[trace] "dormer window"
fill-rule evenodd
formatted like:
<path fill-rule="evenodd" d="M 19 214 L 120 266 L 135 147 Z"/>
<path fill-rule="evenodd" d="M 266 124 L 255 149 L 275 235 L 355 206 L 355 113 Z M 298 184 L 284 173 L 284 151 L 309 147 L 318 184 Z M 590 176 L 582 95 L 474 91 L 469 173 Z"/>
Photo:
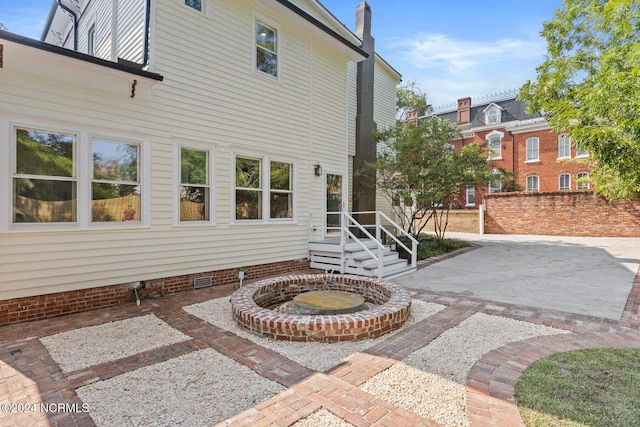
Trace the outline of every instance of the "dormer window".
<path fill-rule="evenodd" d="M 492 102 L 484 111 L 485 117 L 485 124 L 488 125 L 493 124 L 497 124 L 502 122 L 502 108 Z"/>

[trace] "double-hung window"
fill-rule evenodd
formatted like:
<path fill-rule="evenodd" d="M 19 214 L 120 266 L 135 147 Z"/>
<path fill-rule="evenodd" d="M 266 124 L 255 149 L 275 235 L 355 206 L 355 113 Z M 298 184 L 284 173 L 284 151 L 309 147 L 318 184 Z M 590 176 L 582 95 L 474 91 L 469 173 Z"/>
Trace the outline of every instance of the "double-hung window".
<path fill-rule="evenodd" d="M 531 137 L 526 140 L 526 162 L 535 162 L 539 161 L 539 138 L 535 137 Z"/>
<path fill-rule="evenodd" d="M 589 157 L 589 154 L 587 150 L 582 146 L 580 144 L 576 144 L 576 157 L 580 158 L 581 157 Z"/>
<path fill-rule="evenodd" d="M 494 130 L 485 136 L 487 142 L 488 148 L 488 160 L 498 160 L 502 159 L 502 155 L 501 151 L 502 145 L 502 140 L 504 136 L 504 133 Z"/>
<path fill-rule="evenodd" d="M 559 182 L 559 190 L 570 190 L 571 188 L 571 181 L 570 174 L 567 173 L 563 173 L 559 175 L 558 184 Z"/>
<path fill-rule="evenodd" d="M 467 187 L 466 190 L 466 206 L 475 206 L 475 187 Z"/>
<path fill-rule="evenodd" d="M 15 128 L 16 141 L 15 162 L 13 177 L 13 223 L 73 223 L 77 221 L 77 159 L 76 154 L 77 136 L 73 134 L 33 129 Z"/>
<path fill-rule="evenodd" d="M 93 166 L 93 177 L 91 185 L 91 222 L 126 222 L 131 221 L 140 222 L 141 203 L 140 162 L 140 144 L 106 140 L 95 138 L 92 142 Z"/>
<path fill-rule="evenodd" d="M 581 172 L 576 175 L 576 186 L 578 190 L 585 190 L 590 188 L 589 177 L 589 173 L 585 172 Z"/>
<path fill-rule="evenodd" d="M 256 53 L 255 62 L 256 70 L 263 72 L 274 77 L 278 77 L 278 40 L 277 29 L 272 26 L 268 25 L 257 19 L 255 27 L 255 41 Z"/>
<path fill-rule="evenodd" d="M 235 185 L 236 189 L 235 196 L 236 197 L 235 204 L 236 220 L 262 220 L 262 214 L 263 185 L 262 180 L 262 159 L 243 157 L 236 157 Z"/>
<path fill-rule="evenodd" d="M 270 167 L 270 201 L 269 206 L 270 214 L 270 218 L 292 218 L 293 214 L 293 201 L 292 164 L 280 162 L 272 161 Z"/>
<path fill-rule="evenodd" d="M 495 178 L 490 181 L 488 189 L 489 193 L 497 193 L 502 191 L 502 181 L 500 180 L 500 176 L 497 170 L 493 169 L 492 174 Z M 475 192 L 474 195 L 475 197 Z"/>
<path fill-rule="evenodd" d="M 180 147 L 180 176 L 179 199 L 179 222 L 205 221 L 209 221 L 210 217 L 210 194 L 209 151 L 187 147 Z"/>
<path fill-rule="evenodd" d="M 202 0 L 184 0 L 186 6 L 188 6 L 198 11 L 202 12 Z"/>
<path fill-rule="evenodd" d="M 558 137 L 558 159 L 569 158 L 571 157 L 571 139 L 565 134 L 560 134 Z"/>
<path fill-rule="evenodd" d="M 273 220 L 292 220 L 294 216 L 294 163 L 272 160 L 267 157 L 259 158 L 236 156 L 235 161 L 235 220 L 256 220 L 260 221 Z"/>
<path fill-rule="evenodd" d="M 526 177 L 526 191 L 537 192 L 539 191 L 539 177 L 536 175 L 531 175 Z"/>

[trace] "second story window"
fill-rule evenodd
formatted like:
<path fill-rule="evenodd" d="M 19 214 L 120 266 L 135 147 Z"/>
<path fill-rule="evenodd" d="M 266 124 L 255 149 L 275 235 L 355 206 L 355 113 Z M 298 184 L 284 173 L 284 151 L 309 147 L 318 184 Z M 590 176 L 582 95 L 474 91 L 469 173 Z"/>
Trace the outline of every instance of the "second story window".
<path fill-rule="evenodd" d="M 564 134 L 560 134 L 558 137 L 558 159 L 565 158 L 571 158 L 571 141 L 570 137 Z"/>
<path fill-rule="evenodd" d="M 186 5 L 196 10 L 201 12 L 202 10 L 202 0 L 185 0 L 185 5 Z"/>
<path fill-rule="evenodd" d="M 502 148 L 502 139 L 504 135 L 502 132 L 497 131 L 493 131 L 485 136 L 486 137 L 488 148 L 488 160 L 498 160 L 502 159 L 501 146 Z"/>
<path fill-rule="evenodd" d="M 579 144 L 576 144 L 576 152 L 575 156 L 579 158 L 580 157 L 589 157 L 589 153 L 588 152 L 584 147 Z"/>
<path fill-rule="evenodd" d="M 277 33 L 276 29 L 267 25 L 260 21 L 256 21 L 256 70 L 260 71 L 275 77 L 278 77 L 278 56 Z"/>
<path fill-rule="evenodd" d="M 539 138 L 535 137 L 531 137 L 526 140 L 526 162 L 534 162 L 539 161 Z"/>

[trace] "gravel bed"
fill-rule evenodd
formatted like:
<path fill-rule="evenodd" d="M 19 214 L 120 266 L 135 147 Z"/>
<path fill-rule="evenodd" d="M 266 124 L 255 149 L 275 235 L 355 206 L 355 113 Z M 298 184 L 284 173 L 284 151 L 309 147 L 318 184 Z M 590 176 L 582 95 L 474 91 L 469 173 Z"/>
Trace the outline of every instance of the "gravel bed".
<path fill-rule="evenodd" d="M 301 419 L 292 425 L 291 427 L 352 427 L 353 425 L 343 420 L 324 408 L 321 408 L 305 418 Z"/>
<path fill-rule="evenodd" d="M 483 355 L 508 343 L 544 335 L 550 335 L 569 332 L 562 330 L 506 318 L 477 313 L 443 334 L 428 345 L 411 354 L 401 362 L 380 373 L 362 385 L 360 389 L 403 408 L 447 426 L 469 426 L 466 412 L 466 378 L 474 363 L 480 359 Z"/>
<path fill-rule="evenodd" d="M 192 338 L 176 330 L 154 315 L 150 314 L 127 319 L 73 330 L 41 338 L 39 339 L 47 349 L 52 357 L 60 366 L 64 372 L 69 372 L 111 361 L 179 342 L 191 339 Z"/>
<path fill-rule="evenodd" d="M 96 424 L 103 427 L 108 426 L 210 426 L 254 406 L 259 402 L 270 398 L 285 389 L 279 384 L 264 378 L 250 369 L 224 356 L 212 349 L 208 348 L 98 382 L 77 389 L 77 394 L 88 407 Z"/>
<path fill-rule="evenodd" d="M 330 343 L 308 342 L 297 342 L 279 341 L 258 336 L 248 332 L 238 327 L 232 317 L 231 304 L 228 297 L 223 297 L 184 307 L 185 311 L 216 326 L 229 331 L 279 353 L 309 368 L 323 372 L 340 363 L 353 353 L 361 352 L 394 334 L 415 323 L 442 310 L 445 306 L 413 299 L 411 307 L 411 313 L 406 323 L 400 329 L 375 339 L 367 339 L 355 341 Z"/>

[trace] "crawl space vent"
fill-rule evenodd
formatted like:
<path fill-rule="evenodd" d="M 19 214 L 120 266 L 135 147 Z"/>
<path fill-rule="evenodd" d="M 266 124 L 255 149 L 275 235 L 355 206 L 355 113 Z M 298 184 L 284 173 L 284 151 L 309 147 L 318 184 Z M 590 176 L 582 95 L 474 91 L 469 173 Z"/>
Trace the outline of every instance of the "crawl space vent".
<path fill-rule="evenodd" d="M 210 276 L 206 276 L 208 277 L 204 277 L 196 278 L 194 280 L 194 288 L 196 289 L 201 288 L 208 287 L 212 286 L 212 277 Z"/>

